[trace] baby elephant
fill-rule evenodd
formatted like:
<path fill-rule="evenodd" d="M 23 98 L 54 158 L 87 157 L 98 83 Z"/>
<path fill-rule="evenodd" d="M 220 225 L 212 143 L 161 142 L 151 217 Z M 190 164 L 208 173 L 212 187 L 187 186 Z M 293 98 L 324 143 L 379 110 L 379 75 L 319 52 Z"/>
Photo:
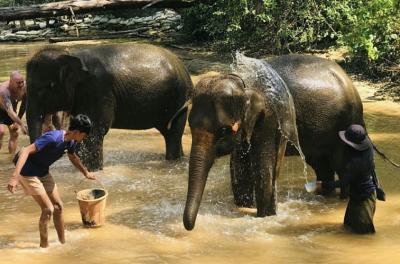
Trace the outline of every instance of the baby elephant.
<path fill-rule="evenodd" d="M 247 87 L 241 77 L 233 75 L 219 75 L 202 79 L 195 88 L 195 95 L 180 111 L 184 113 L 188 105 L 193 105 L 188 119 L 192 135 L 192 144 L 189 165 L 189 182 L 187 198 L 183 220 L 186 230 L 193 230 L 209 171 L 216 157 L 231 153 L 231 181 L 236 206 L 253 207 L 255 200 L 259 217 L 276 214 L 276 181 L 285 154 L 295 154 L 290 145 L 286 150 L 287 137 L 282 136 L 275 107 L 263 91 L 253 87 Z M 340 158 L 339 139 L 336 132 L 346 129 L 351 123 L 364 124 L 362 102 L 348 75 L 334 62 L 313 56 L 299 55 L 286 55 L 262 62 L 272 68 L 276 78 L 284 82 L 290 91 L 294 103 L 299 142 L 308 164 L 315 170 L 318 180 L 333 180 L 335 172 L 340 176 L 345 162 Z"/>

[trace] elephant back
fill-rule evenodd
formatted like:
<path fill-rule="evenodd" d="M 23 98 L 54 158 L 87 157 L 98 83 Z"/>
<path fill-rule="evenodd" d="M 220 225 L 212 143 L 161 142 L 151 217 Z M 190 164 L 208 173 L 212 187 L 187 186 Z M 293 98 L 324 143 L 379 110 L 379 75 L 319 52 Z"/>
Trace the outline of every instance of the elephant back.
<path fill-rule="evenodd" d="M 363 117 L 363 109 L 360 97 L 350 78 L 338 64 L 330 60 L 308 55 L 286 55 L 270 59 L 268 62 L 283 79 L 291 92 L 295 106 L 300 142 L 304 152 L 311 150 L 326 149 L 331 144 L 336 144 L 338 139 L 336 131 L 343 130 L 353 123 L 364 124 Z M 317 149 L 312 144 L 320 144 Z M 307 142 L 314 142 L 308 145 Z"/>
<path fill-rule="evenodd" d="M 90 87 L 96 90 L 92 93 L 100 92 L 104 94 L 112 92 L 116 107 L 113 127 L 119 128 L 140 129 L 152 128 L 162 123 L 166 123 L 185 102 L 192 92 L 193 86 L 189 73 L 180 59 L 173 53 L 163 48 L 147 44 L 114 44 L 87 48 L 74 53 L 83 60 L 94 79 L 94 83 Z"/>

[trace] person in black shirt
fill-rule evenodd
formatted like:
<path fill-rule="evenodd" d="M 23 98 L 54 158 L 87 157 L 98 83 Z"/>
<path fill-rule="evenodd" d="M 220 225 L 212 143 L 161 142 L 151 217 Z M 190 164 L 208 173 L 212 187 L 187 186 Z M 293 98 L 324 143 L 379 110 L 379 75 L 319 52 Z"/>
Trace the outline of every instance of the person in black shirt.
<path fill-rule="evenodd" d="M 349 200 L 344 219 L 344 225 L 352 231 L 356 233 L 364 234 L 369 233 L 375 233 L 373 221 L 376 205 L 376 184 L 373 177 L 375 172 L 375 168 L 373 154 L 373 146 L 367 135 L 365 130 L 361 125 L 353 124 L 344 131 L 339 131 L 339 137 L 345 145 L 343 155 L 347 161 L 340 180 L 332 182 L 317 182 L 317 193 L 324 189 L 334 188 L 344 186 L 348 186 L 350 191 Z"/>

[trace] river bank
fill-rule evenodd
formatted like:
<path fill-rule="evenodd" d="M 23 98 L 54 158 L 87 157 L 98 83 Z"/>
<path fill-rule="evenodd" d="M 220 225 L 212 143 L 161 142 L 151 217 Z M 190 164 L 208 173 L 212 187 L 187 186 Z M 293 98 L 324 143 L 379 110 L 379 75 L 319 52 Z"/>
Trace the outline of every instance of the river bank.
<path fill-rule="evenodd" d="M 141 38 L 169 40 L 173 40 L 179 36 L 179 31 L 183 28 L 181 15 L 172 9 L 152 9 L 150 10 L 133 10 L 118 12 L 109 12 L 105 13 L 77 15 L 77 17 L 63 16 L 51 18 L 42 18 L 11 21 L 7 23 L 0 23 L 0 42 L 17 42 L 46 41 L 55 42 L 60 41 L 81 39 L 118 38 L 122 37 L 127 38 Z"/>

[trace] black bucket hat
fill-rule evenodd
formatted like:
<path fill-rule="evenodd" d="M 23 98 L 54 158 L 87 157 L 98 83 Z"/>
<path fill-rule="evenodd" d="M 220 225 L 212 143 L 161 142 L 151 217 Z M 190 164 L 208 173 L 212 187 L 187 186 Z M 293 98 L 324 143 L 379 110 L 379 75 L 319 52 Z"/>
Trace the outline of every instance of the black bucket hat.
<path fill-rule="evenodd" d="M 348 127 L 345 131 L 340 131 L 338 132 L 340 139 L 348 145 L 355 149 L 359 151 L 363 151 L 371 147 L 371 143 L 367 135 L 365 130 L 361 125 L 353 124 Z"/>

